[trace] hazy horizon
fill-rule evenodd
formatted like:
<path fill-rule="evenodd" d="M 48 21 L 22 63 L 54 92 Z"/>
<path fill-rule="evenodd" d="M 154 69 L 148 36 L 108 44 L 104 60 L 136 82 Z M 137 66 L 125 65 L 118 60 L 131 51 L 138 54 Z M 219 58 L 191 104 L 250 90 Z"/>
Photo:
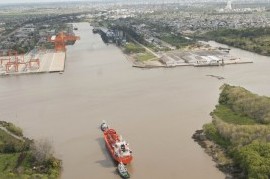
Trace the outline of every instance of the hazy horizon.
<path fill-rule="evenodd" d="M 13 4 L 28 3 L 45 3 L 49 2 L 47 3 L 54 2 L 77 2 L 75 1 L 80 2 L 85 2 L 89 1 L 87 2 L 96 1 L 105 1 L 103 0 L 39 0 L 38 2 L 35 0 L 9 0 L 8 2 L 5 0 L 0 0 L 0 4 Z"/>
<path fill-rule="evenodd" d="M 42 3 L 59 2 L 57 3 L 64 2 L 102 2 L 111 1 L 109 2 L 116 1 L 124 1 L 122 2 L 131 1 L 132 3 L 132 0 L 39 0 L 38 2 L 35 0 L 9 0 L 8 2 L 5 0 L 0 0 L 0 4 L 13 4 L 30 3 Z M 268 2 L 268 4 L 270 0 L 232 0 L 232 2 L 264 2 Z M 188 2 L 188 0 L 159 0 L 157 1 L 174 2 L 186 2 L 184 1 Z M 225 2 L 228 0 L 207 0 L 205 1 L 220 2 Z M 157 0 L 145 0 L 149 2 L 151 1 L 155 2 Z M 145 1 L 143 0 L 134 0 L 137 1 Z M 200 0 L 192 0 L 197 2 Z"/>

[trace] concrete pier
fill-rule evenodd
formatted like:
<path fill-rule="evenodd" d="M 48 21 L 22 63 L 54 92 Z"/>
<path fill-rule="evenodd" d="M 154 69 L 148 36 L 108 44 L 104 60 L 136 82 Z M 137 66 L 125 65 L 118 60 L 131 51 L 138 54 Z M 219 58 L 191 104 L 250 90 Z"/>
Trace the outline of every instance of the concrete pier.
<path fill-rule="evenodd" d="M 8 57 L 9 56 L 0 57 L 0 62 L 2 59 L 2 66 L 0 63 L 0 73 L 1 75 L 18 74 L 37 73 L 54 72 L 63 72 L 65 67 L 66 52 L 56 52 L 53 50 L 45 50 L 47 51 L 39 52 L 33 52 L 33 51 L 23 56 L 18 56 L 19 62 L 23 62 L 19 64 L 18 65 L 18 72 L 15 71 L 15 67 L 16 66 L 12 65 L 9 67 L 9 71 L 6 71 L 6 65 L 9 61 L 8 59 L 10 58 L 10 62 L 16 61 L 14 56 Z M 38 67 L 37 63 L 32 63 L 31 67 L 29 64 L 30 59 L 39 59 L 40 63 Z"/>

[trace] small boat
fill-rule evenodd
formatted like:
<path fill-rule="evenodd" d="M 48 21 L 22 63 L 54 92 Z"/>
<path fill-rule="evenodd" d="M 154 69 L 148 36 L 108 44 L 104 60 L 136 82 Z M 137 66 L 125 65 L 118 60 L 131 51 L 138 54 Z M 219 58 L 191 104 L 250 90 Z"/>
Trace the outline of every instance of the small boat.
<path fill-rule="evenodd" d="M 117 168 L 119 173 L 121 177 L 127 179 L 125 178 L 130 178 L 130 176 L 126 167 L 121 161 L 120 163 L 119 163 Z"/>
<path fill-rule="evenodd" d="M 103 121 L 103 122 L 101 125 L 101 130 L 103 131 L 105 143 L 106 143 L 107 148 L 109 151 L 114 160 L 118 162 L 118 163 L 129 164 L 132 160 L 133 159 L 132 152 L 129 147 L 129 144 L 119 135 L 118 135 L 114 129 L 110 128 L 109 127 L 105 121 Z"/>
<path fill-rule="evenodd" d="M 103 121 L 100 127 L 103 132 L 109 128 L 109 127 L 105 121 Z"/>

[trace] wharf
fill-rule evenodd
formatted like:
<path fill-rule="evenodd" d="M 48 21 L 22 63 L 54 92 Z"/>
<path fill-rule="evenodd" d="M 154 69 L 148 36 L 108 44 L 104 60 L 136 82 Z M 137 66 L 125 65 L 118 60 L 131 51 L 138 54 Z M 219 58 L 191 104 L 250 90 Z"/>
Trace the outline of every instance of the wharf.
<path fill-rule="evenodd" d="M 9 61 L 12 62 L 16 61 L 14 56 L 7 57 L 9 56 L 4 56 L 0 57 L 0 62 L 1 60 L 0 67 L 0 74 L 3 75 L 16 75 L 23 74 L 40 73 L 59 72 L 63 72 L 65 68 L 65 64 L 66 54 L 65 52 L 56 52 L 53 50 L 45 50 L 47 51 L 36 52 L 32 51 L 27 54 L 23 56 L 17 56 L 19 62 L 17 71 L 15 70 L 15 66 L 14 64 L 10 65 L 9 69 L 7 72 L 6 66 Z M 39 62 L 39 66 L 36 61 L 30 65 L 29 66 L 31 60 L 34 60 L 32 59 L 40 61 Z"/>

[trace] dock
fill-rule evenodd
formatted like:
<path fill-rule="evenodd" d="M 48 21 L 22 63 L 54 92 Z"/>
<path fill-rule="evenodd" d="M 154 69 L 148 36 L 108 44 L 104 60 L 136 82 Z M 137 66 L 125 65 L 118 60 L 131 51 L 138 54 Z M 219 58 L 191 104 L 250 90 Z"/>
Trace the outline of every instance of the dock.
<path fill-rule="evenodd" d="M 46 50 L 44 51 L 40 51 L 38 52 L 32 51 L 28 53 L 23 56 L 17 55 L 19 56 L 1 56 L 0 59 L 0 74 L 3 75 L 16 75 L 21 74 L 40 73 L 59 72 L 63 72 L 65 69 L 66 52 L 57 52 L 54 50 Z M 11 64 L 8 66 L 9 62 Z"/>

